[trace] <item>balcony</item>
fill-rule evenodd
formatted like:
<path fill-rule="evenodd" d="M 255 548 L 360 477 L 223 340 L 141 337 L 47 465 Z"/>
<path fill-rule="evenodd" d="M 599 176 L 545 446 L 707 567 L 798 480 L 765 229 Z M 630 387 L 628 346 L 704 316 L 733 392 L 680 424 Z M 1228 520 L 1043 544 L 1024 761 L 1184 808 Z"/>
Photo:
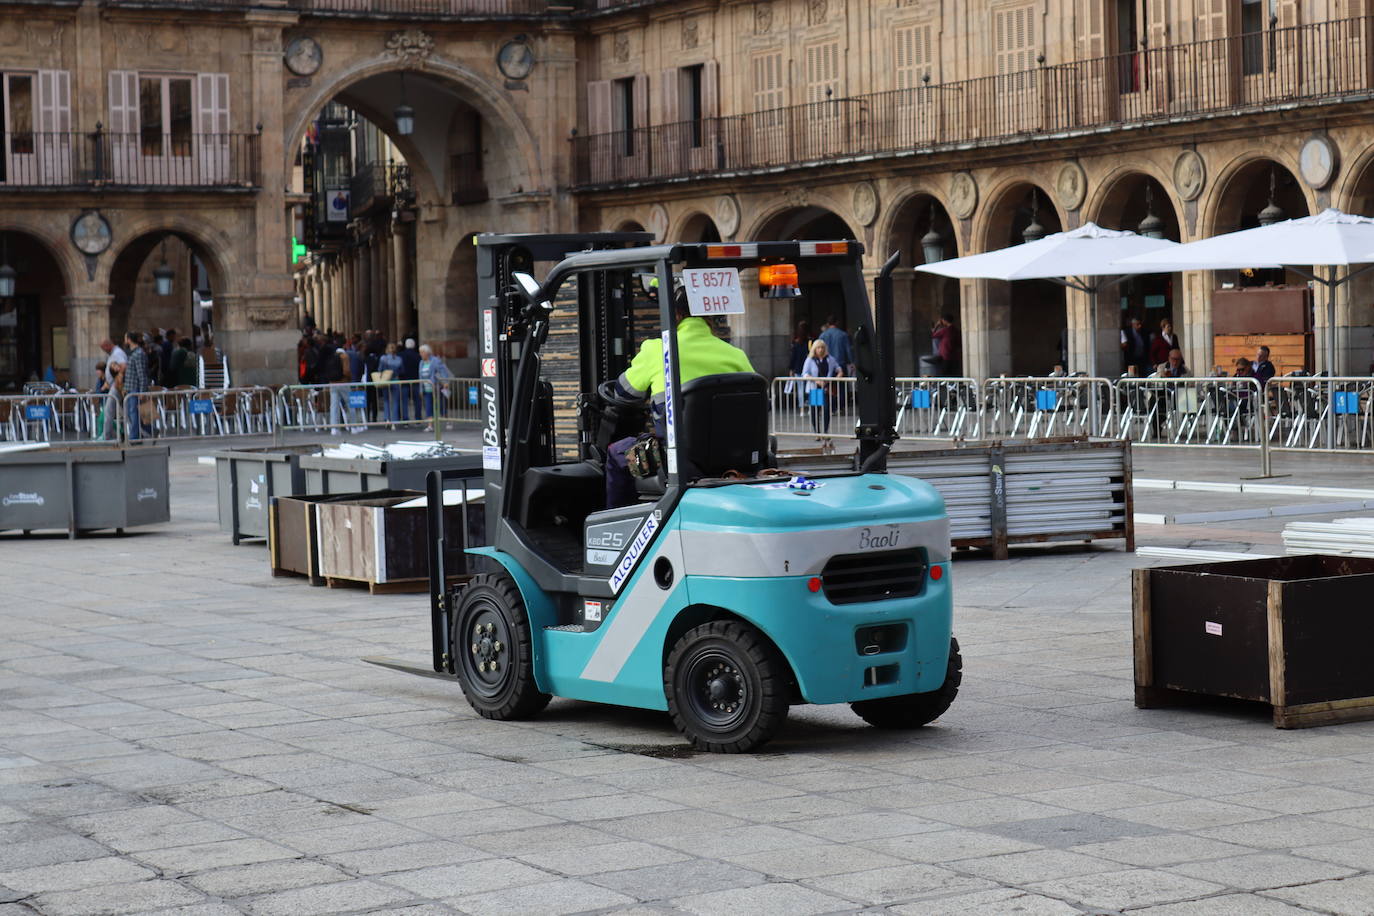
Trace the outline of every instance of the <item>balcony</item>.
<path fill-rule="evenodd" d="M 262 8 L 288 9 L 307 15 L 371 18 L 390 18 L 414 20 L 563 18 L 575 15 L 597 15 L 663 3 L 668 0 L 101 0 L 103 6 L 129 8 L 195 8 L 199 10 Z M 0 0 L 0 4 L 20 2 L 79 5 L 80 0 Z"/>
<path fill-rule="evenodd" d="M 349 184 L 349 216 L 354 218 L 364 215 L 375 209 L 388 211 L 392 210 L 396 201 L 407 202 L 413 201 L 410 180 L 409 164 L 374 161 L 359 169 L 351 176 Z"/>
<path fill-rule="evenodd" d="M 258 134 L 118 134 L 99 132 L 13 132 L 0 134 L 0 190 L 49 191 L 92 188 L 180 190 L 190 189 L 249 190 L 258 187 Z"/>
<path fill-rule="evenodd" d="M 650 183 L 708 175 L 794 168 L 863 156 L 904 155 L 1255 112 L 1271 108 L 1367 100 L 1374 96 L 1374 17 L 1361 17 L 1280 29 L 1037 68 L 1014 73 L 838 99 L 740 115 L 726 116 L 574 138 L 576 184 L 583 189 L 607 188 L 632 183 Z"/>

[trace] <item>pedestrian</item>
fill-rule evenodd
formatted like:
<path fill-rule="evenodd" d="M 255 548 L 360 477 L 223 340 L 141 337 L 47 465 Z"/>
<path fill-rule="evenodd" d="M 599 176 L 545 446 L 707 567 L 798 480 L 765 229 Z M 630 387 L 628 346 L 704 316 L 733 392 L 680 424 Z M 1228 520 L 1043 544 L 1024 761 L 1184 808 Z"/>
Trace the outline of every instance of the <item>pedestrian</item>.
<path fill-rule="evenodd" d="M 1173 349 L 1181 349 L 1178 337 L 1174 332 L 1171 319 L 1165 318 L 1160 320 L 1159 331 L 1152 336 L 1150 344 L 1150 363 L 1156 365 L 1167 362 L 1168 352 Z"/>
<path fill-rule="evenodd" d="M 1120 343 L 1126 367 L 1135 367 L 1136 374 L 1143 377 L 1150 374 L 1151 368 L 1149 342 L 1143 329 L 1143 322 L 1138 318 L 1131 318 L 1128 327 L 1121 331 Z"/>
<path fill-rule="evenodd" d="M 454 377 L 443 359 L 434 355 L 431 347 L 426 344 L 417 348 L 420 357 L 419 376 L 422 382 L 424 405 L 424 416 L 428 418 L 434 415 L 434 391 L 438 391 L 440 395 L 440 414 L 443 410 L 443 397 L 448 389 L 442 384 L 443 380 Z M 423 383 L 427 381 L 432 382 L 432 387 Z"/>
<path fill-rule="evenodd" d="M 940 376 L 956 375 L 958 371 L 960 352 L 960 338 L 958 330 L 954 323 L 954 314 L 946 310 L 938 318 L 932 330 L 932 353 L 938 360 L 938 370 L 936 374 Z"/>
<path fill-rule="evenodd" d="M 386 344 L 384 353 L 379 360 L 379 369 L 377 378 L 384 386 L 381 392 L 381 402 L 385 420 L 393 425 L 400 420 L 400 408 L 401 392 L 400 387 L 392 383 L 397 380 L 402 368 L 402 361 L 397 352 L 397 345 L 393 342 Z"/>
<path fill-rule="evenodd" d="M 1266 346 L 1262 345 L 1257 348 L 1255 359 L 1252 365 L 1253 375 L 1262 388 L 1276 373 L 1276 369 L 1270 359 L 1270 349 Z"/>
<path fill-rule="evenodd" d="M 128 331 L 124 341 L 128 357 L 118 380 L 118 386 L 124 403 L 128 437 L 131 442 L 141 439 L 146 428 L 145 417 L 150 420 L 155 408 L 152 402 L 139 397 L 149 389 L 148 356 L 143 335 L 136 331 Z"/>
<path fill-rule="evenodd" d="M 402 365 L 399 377 L 405 384 L 401 386 L 401 420 L 408 421 L 412 412 L 417 420 L 421 418 L 421 401 L 418 381 L 420 357 L 414 338 L 407 338 L 403 349 L 398 352 Z"/>
<path fill-rule="evenodd" d="M 165 331 L 163 340 L 160 348 L 159 359 L 161 371 L 160 377 L 165 380 L 161 383 L 167 387 L 174 386 L 175 373 L 171 372 L 171 358 L 175 351 L 179 339 L 176 328 L 170 328 Z"/>
<path fill-rule="evenodd" d="M 116 421 L 118 410 L 117 379 L 123 372 L 128 359 L 126 351 L 112 342 L 109 338 L 104 338 L 98 346 L 107 356 L 103 369 L 104 389 L 108 396 L 103 403 L 100 423 L 103 439 L 117 438 Z"/>
<path fill-rule="evenodd" d="M 803 366 L 802 376 L 808 379 L 805 383 L 813 430 L 817 435 L 818 441 L 824 441 L 823 436 L 828 434 L 831 414 L 830 379 L 843 376 L 843 371 L 837 359 L 830 354 L 823 334 L 821 339 L 815 341 Z"/>
<path fill-rule="evenodd" d="M 819 338 L 825 342 L 830 356 L 836 361 L 846 374 L 852 375 L 853 364 L 851 340 L 848 334 L 838 323 L 836 316 L 832 314 L 826 318 L 826 325 Z"/>
<path fill-rule="evenodd" d="M 385 341 L 380 331 L 374 329 L 367 331 L 364 335 L 365 380 L 369 383 L 375 383 L 376 375 L 379 371 L 379 361 L 385 350 Z M 369 422 L 375 422 L 379 417 L 379 409 L 378 390 L 374 384 L 369 384 L 367 388 L 367 408 Z"/>

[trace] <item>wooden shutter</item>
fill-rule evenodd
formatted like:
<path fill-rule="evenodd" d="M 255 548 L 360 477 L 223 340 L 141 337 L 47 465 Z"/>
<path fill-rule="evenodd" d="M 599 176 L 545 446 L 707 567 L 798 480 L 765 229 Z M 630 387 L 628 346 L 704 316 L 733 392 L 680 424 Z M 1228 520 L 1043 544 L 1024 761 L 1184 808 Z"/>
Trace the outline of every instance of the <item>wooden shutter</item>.
<path fill-rule="evenodd" d="M 1277 0 L 1275 11 L 1277 18 L 1277 27 L 1282 28 L 1291 28 L 1300 25 L 1300 5 L 1298 0 Z"/>
<path fill-rule="evenodd" d="M 820 102 L 839 97 L 839 47 L 837 42 L 823 44 L 811 45 L 805 49 L 805 80 L 808 102 Z"/>
<path fill-rule="evenodd" d="M 1084 7 L 1082 20 L 1085 26 L 1082 42 L 1081 58 L 1086 59 L 1102 58 L 1108 54 L 1105 37 L 1107 4 L 1116 2 L 1114 0 L 1083 0 Z"/>
<path fill-rule="evenodd" d="M 202 73 L 197 75 L 197 118 L 195 132 L 204 135 L 226 135 L 230 132 L 228 86 L 228 75 L 220 73 Z"/>
<path fill-rule="evenodd" d="M 713 118 L 721 116 L 719 89 L 719 66 L 716 60 L 708 60 L 702 66 L 702 76 L 701 80 L 702 94 L 702 118 Z"/>
<path fill-rule="evenodd" d="M 917 25 L 899 28 L 894 31 L 893 61 L 894 89 L 909 89 L 922 85 L 921 78 L 931 70 L 931 27 L 927 25 Z"/>
<path fill-rule="evenodd" d="M 613 130 L 612 121 L 612 80 L 601 80 L 587 83 L 588 135 L 608 134 Z"/>
<path fill-rule="evenodd" d="M 44 133 L 63 133 L 71 131 L 69 73 L 64 70 L 38 70 L 37 93 L 37 131 Z"/>
<path fill-rule="evenodd" d="M 682 77 L 680 70 L 676 67 L 662 71 L 660 78 L 660 124 L 673 124 L 683 119 L 683 115 L 680 110 L 680 88 Z"/>
<path fill-rule="evenodd" d="M 110 113 L 108 129 L 111 134 L 133 134 L 139 131 L 137 73 L 133 71 L 111 71 L 108 76 Z"/>
<path fill-rule="evenodd" d="M 637 130 L 649 126 L 649 79 L 647 74 L 639 74 L 634 77 L 632 92 L 633 106 L 633 125 Z"/>
<path fill-rule="evenodd" d="M 1225 38 L 1229 35 L 1228 20 L 1228 12 L 1229 0 L 1200 0 L 1197 19 L 1198 40 L 1208 40 Z"/>
<path fill-rule="evenodd" d="M 780 52 L 758 54 L 753 60 L 753 78 L 754 108 L 756 112 L 779 108 L 783 105 L 781 76 L 782 56 Z"/>

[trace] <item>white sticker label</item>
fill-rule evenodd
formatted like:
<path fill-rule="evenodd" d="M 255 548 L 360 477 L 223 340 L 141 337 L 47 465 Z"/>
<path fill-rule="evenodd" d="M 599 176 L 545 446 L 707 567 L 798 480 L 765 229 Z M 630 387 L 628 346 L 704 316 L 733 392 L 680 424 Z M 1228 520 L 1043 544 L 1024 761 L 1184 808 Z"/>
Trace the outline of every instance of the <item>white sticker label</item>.
<path fill-rule="evenodd" d="M 590 548 L 586 550 L 586 561 L 588 565 L 593 565 L 606 566 L 614 564 L 619 555 L 616 551 Z"/>
<path fill-rule="evenodd" d="M 490 354 L 494 352 L 494 311 L 491 309 L 483 309 L 483 354 Z"/>
<path fill-rule="evenodd" d="M 709 268 L 683 269 L 682 278 L 688 299 L 690 313 L 695 316 L 708 316 L 745 313 L 745 303 L 740 284 L 740 278 L 738 268 Z"/>
<path fill-rule="evenodd" d="M 598 601 L 584 601 L 584 621 L 597 622 L 602 621 L 602 603 Z"/>
<path fill-rule="evenodd" d="M 43 496 L 35 492 L 18 492 L 6 495 L 0 503 L 7 507 L 13 505 L 33 505 L 42 506 L 46 503 Z"/>
<path fill-rule="evenodd" d="M 1221 623 L 1210 621 L 1205 621 L 1205 632 L 1210 635 L 1217 636 L 1223 636 L 1223 627 Z"/>
<path fill-rule="evenodd" d="M 501 470 L 502 464 L 500 450 L 499 446 L 489 445 L 483 445 L 483 466 L 484 470 Z"/>

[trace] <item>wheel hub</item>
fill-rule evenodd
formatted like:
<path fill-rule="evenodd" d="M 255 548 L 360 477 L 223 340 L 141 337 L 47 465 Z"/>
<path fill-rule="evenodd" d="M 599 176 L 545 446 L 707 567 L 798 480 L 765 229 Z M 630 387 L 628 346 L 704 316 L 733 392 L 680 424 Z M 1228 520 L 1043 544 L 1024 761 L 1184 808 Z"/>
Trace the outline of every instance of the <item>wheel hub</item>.
<path fill-rule="evenodd" d="M 470 661 L 467 667 L 476 674 L 477 678 L 489 686 L 497 686 L 504 675 L 503 664 L 510 648 L 503 639 L 504 625 L 498 625 L 498 618 L 490 612 L 476 614 L 468 629 Z"/>

